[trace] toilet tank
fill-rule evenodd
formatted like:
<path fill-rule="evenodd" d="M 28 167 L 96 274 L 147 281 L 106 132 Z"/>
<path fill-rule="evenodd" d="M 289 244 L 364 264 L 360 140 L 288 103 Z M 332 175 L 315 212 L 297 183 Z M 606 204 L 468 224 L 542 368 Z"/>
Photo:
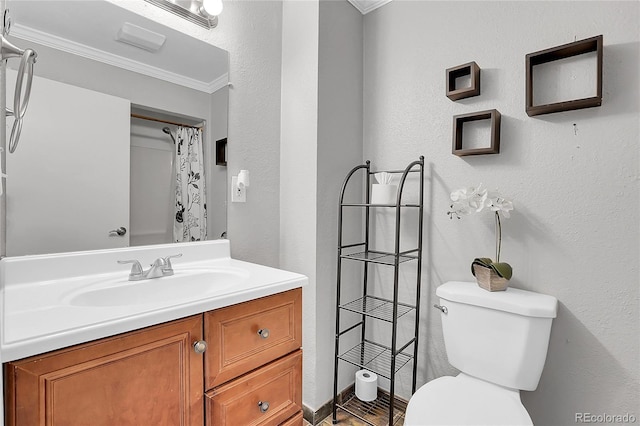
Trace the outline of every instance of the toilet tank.
<path fill-rule="evenodd" d="M 505 291 L 489 292 L 470 282 L 449 282 L 437 287 L 436 294 L 440 299 L 440 305 L 447 308 L 441 315 L 444 338 L 449 363 L 464 373 L 508 388 L 532 391 L 536 389 L 545 363 L 552 321 L 556 317 L 557 307 L 557 298 L 550 296 L 513 288 L 509 288 Z"/>

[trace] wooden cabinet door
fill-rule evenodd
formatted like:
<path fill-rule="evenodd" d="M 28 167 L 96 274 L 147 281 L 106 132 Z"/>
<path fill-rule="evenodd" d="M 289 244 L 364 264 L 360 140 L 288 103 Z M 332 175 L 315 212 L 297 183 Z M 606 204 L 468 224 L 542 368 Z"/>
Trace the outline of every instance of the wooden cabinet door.
<path fill-rule="evenodd" d="M 263 367 L 214 389 L 206 393 L 207 426 L 274 426 L 279 425 L 294 416 L 302 413 L 302 351 L 298 350 Z"/>
<path fill-rule="evenodd" d="M 192 317 L 97 341 L 7 364 L 5 368 L 7 403 L 7 424 L 13 426 L 75 426 L 84 425 L 99 426 L 182 425 L 203 425 L 203 355 L 195 353 L 192 344 L 202 338 L 202 314 Z"/>
<path fill-rule="evenodd" d="M 300 348 L 302 344 L 302 289 L 299 288 L 205 313 L 204 318 L 205 341 L 217 343 L 210 344 L 205 356 L 205 386 L 208 390 Z"/>

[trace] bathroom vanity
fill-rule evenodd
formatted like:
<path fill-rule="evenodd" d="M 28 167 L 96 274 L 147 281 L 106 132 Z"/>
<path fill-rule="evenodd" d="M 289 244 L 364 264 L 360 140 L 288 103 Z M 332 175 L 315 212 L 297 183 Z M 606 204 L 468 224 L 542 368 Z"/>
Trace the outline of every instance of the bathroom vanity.
<path fill-rule="evenodd" d="M 230 259 L 228 241 L 218 241 L 3 259 L 0 263 L 4 304 L 1 353 L 4 364 L 5 412 L 6 425 L 149 424 L 170 425 L 302 424 L 302 358 L 301 345 L 302 289 L 306 276 Z M 184 255 L 174 261 L 175 275 L 136 282 L 128 280 L 129 268 L 114 261 L 137 258 L 144 264 L 179 251 Z M 40 280 L 42 272 L 49 270 L 49 280 Z M 182 285 L 183 292 L 174 293 Z"/>

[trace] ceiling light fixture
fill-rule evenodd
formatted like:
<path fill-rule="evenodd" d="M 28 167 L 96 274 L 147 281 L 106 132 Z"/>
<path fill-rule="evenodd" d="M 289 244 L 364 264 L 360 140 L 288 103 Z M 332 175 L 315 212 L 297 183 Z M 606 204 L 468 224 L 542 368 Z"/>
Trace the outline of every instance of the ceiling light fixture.
<path fill-rule="evenodd" d="M 223 10 L 222 0 L 145 0 L 145 1 L 172 13 L 184 19 L 208 29 L 215 28 L 218 23 L 218 16 Z"/>
<path fill-rule="evenodd" d="M 223 9 L 223 5 L 222 0 L 202 0 L 201 13 L 209 15 L 211 17 L 217 17 L 221 13 Z"/>

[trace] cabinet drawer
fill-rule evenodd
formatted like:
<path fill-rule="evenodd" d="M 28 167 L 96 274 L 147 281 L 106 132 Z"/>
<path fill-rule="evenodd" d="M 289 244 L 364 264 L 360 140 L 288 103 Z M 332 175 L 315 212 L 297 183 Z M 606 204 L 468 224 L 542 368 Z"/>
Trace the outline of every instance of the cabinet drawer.
<path fill-rule="evenodd" d="M 302 408 L 301 394 L 302 380 L 302 351 L 298 351 L 208 392 L 205 396 L 207 426 L 266 425 L 278 425 L 300 412 Z"/>
<path fill-rule="evenodd" d="M 300 412 L 299 413 L 295 415 L 281 424 L 281 426 L 303 426 L 303 414 L 304 413 Z"/>
<path fill-rule="evenodd" d="M 205 314 L 204 318 L 205 330 L 205 338 L 210 344 L 205 356 L 205 389 L 210 389 L 300 348 L 302 344 L 302 290 L 298 288 L 293 290 L 216 310 Z M 262 336 L 259 331 L 263 330 Z"/>

